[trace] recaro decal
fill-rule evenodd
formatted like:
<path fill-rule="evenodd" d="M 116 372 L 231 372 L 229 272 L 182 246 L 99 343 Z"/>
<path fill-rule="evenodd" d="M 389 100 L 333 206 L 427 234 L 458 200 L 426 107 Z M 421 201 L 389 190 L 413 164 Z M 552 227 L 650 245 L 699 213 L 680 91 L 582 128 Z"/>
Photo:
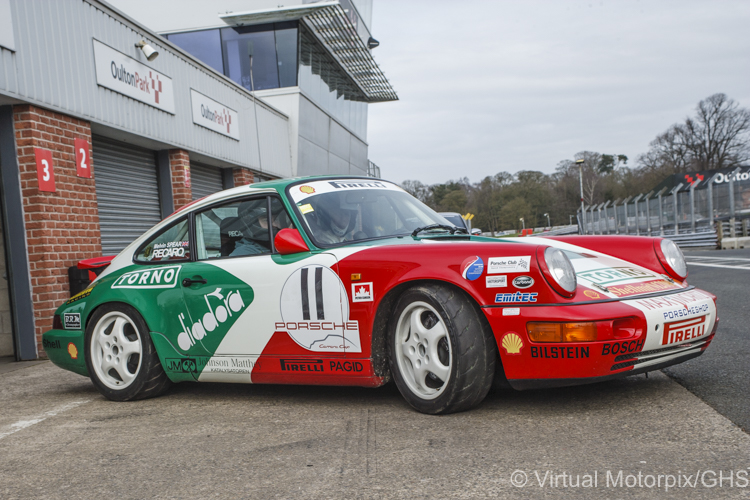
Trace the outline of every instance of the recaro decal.
<path fill-rule="evenodd" d="M 111 288 L 150 289 L 155 289 L 172 288 L 176 286 L 181 265 L 164 266 L 146 269 L 140 269 L 124 273 L 112 283 Z"/>
<path fill-rule="evenodd" d="M 297 344 L 305 349 L 315 352 L 361 352 L 360 336 L 358 322 L 349 320 L 349 304 L 345 287 L 343 283 L 335 272 L 327 267 L 319 265 L 310 265 L 299 268 L 291 274 L 283 286 L 280 301 L 282 321 L 275 324 L 275 330 L 287 333 Z"/>
<path fill-rule="evenodd" d="M 193 325 L 189 327 L 184 313 L 180 313 L 178 317 L 183 329 L 178 335 L 177 339 L 180 349 L 187 351 L 206 336 L 214 332 L 225 333 L 230 325 L 225 325 L 229 319 L 240 315 L 247 305 L 238 290 L 229 291 L 225 296 L 222 292 L 222 288 L 216 288 L 215 290 L 204 295 L 207 311 Z M 213 306 L 209 297 L 214 301 Z"/>

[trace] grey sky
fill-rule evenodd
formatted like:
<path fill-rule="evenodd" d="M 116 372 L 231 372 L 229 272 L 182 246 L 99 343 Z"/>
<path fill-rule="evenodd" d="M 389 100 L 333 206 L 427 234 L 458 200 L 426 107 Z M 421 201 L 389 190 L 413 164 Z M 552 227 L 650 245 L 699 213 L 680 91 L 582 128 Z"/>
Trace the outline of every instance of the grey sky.
<path fill-rule="evenodd" d="M 511 1 L 374 0 L 373 34 L 382 44 L 372 53 L 399 94 L 400 101 L 369 106 L 369 158 L 382 167 L 383 177 L 396 182 L 414 178 L 429 184 L 467 176 L 472 182 L 501 171 L 538 170 L 549 173 L 563 160 L 582 150 L 627 154 L 632 165 L 656 135 L 691 113 L 698 101 L 720 91 L 750 107 L 750 1 L 695 1 Z M 111 3 L 155 30 L 170 29 L 154 9 L 149 20 L 143 12 L 156 1 L 115 0 Z M 179 11 L 169 21 L 180 25 Z M 232 10 L 251 10 L 232 5 Z M 212 20 L 207 25 L 221 24 Z"/>

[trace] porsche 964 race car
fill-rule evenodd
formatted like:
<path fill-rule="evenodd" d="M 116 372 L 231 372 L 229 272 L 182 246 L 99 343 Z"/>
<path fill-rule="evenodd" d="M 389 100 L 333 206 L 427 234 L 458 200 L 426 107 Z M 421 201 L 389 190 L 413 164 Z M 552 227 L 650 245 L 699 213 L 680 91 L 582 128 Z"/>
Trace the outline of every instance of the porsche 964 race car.
<path fill-rule="evenodd" d="M 422 412 L 436 414 L 466 410 L 482 402 L 496 376 L 517 390 L 596 382 L 654 370 L 699 356 L 711 343 L 718 324 L 715 296 L 688 285 L 686 263 L 678 247 L 669 239 L 621 236 L 583 236 L 497 239 L 468 235 L 391 182 L 371 178 L 319 177 L 258 183 L 216 193 L 181 209 L 148 231 L 115 257 L 84 260 L 78 266 L 104 269 L 90 286 L 61 305 L 54 315 L 54 327 L 42 336 L 48 357 L 58 366 L 89 377 L 103 395 L 117 401 L 157 396 L 172 383 L 184 381 L 380 386 L 392 379 L 410 405 Z"/>

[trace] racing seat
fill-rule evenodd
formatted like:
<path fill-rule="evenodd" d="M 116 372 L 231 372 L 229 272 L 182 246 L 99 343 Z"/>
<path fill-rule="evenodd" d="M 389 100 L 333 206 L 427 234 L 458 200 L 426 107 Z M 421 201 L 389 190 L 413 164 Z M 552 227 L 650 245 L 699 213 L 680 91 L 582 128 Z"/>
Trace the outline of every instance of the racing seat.
<path fill-rule="evenodd" d="M 222 257 L 231 255 L 230 254 L 234 251 L 236 242 L 240 240 L 243 236 L 240 226 L 239 217 L 227 217 L 221 221 L 220 228 L 221 252 Z"/>

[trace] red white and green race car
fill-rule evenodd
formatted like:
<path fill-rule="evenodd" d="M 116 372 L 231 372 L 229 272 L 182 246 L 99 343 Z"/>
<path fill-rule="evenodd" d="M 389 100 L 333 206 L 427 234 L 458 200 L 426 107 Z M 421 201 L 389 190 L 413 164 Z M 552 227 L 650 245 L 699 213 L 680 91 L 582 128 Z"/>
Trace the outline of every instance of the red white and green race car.
<path fill-rule="evenodd" d="M 222 191 L 185 207 L 155 226 L 115 257 L 82 261 L 81 267 L 107 266 L 89 287 L 63 304 L 55 313 L 53 329 L 42 336 L 49 358 L 58 366 L 89 377 L 106 398 L 126 401 L 158 395 L 174 381 L 381 386 L 392 378 L 407 401 L 418 411 L 435 414 L 467 410 L 484 400 L 495 377 L 520 390 L 595 382 L 655 370 L 699 356 L 710 344 L 718 324 L 715 296 L 686 284 L 687 268 L 680 249 L 668 239 L 620 236 L 585 236 L 495 239 L 467 235 L 393 183 L 369 178 L 320 177 L 267 182 Z"/>

